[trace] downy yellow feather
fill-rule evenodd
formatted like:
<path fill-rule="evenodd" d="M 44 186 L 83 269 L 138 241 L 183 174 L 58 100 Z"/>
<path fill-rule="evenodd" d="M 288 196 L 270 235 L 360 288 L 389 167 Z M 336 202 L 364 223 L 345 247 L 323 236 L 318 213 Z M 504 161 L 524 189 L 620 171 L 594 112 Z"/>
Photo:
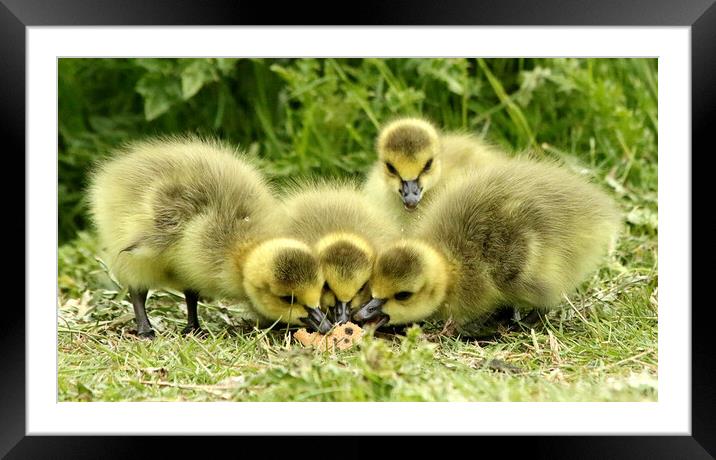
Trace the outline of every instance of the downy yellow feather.
<path fill-rule="evenodd" d="M 128 145 L 94 171 L 88 193 L 91 212 L 108 265 L 119 281 L 130 288 L 140 335 L 152 336 L 153 332 L 144 312 L 144 299 L 149 288 L 171 287 L 186 292 L 189 312 L 188 330 L 199 329 L 196 313 L 197 294 L 251 301 L 257 313 L 267 319 L 297 324 L 309 317 L 313 308 L 318 307 L 324 280 L 317 260 L 308 244 L 294 238 L 287 238 L 281 228 L 286 216 L 259 170 L 236 150 L 219 142 L 187 137 L 153 139 Z"/>
<path fill-rule="evenodd" d="M 408 117 L 395 119 L 381 129 L 376 144 L 378 159 L 368 174 L 364 188 L 364 192 L 369 199 L 400 219 L 403 226 L 407 229 L 422 216 L 416 209 L 424 207 L 433 195 L 430 191 L 441 184 L 455 179 L 464 173 L 480 169 L 485 166 L 507 158 L 497 149 L 476 136 L 457 132 L 449 133 L 440 133 L 436 127 L 425 119 Z"/>
<path fill-rule="evenodd" d="M 376 251 L 400 235 L 396 219 L 381 208 L 371 203 L 359 190 L 357 185 L 349 181 L 335 182 L 314 180 L 294 183 L 290 188 L 284 201 L 287 217 L 287 230 L 290 235 L 312 245 L 318 258 L 325 279 L 323 307 L 328 308 L 336 307 L 335 318 L 338 322 L 348 321 L 350 308 L 360 305 L 370 297 L 366 284 L 371 275 Z"/>
<path fill-rule="evenodd" d="M 411 237 L 397 241 L 378 254 L 370 285 L 373 299 L 356 314 L 356 320 L 376 319 L 381 323 L 404 324 L 432 317 L 453 318 L 465 335 L 477 329 L 501 306 L 510 305 L 520 309 L 548 309 L 560 304 L 563 295 L 571 293 L 599 264 L 618 234 L 621 223 L 620 213 L 614 201 L 595 185 L 552 162 L 516 158 L 508 162 L 495 163 L 446 183 L 427 206 Z"/>

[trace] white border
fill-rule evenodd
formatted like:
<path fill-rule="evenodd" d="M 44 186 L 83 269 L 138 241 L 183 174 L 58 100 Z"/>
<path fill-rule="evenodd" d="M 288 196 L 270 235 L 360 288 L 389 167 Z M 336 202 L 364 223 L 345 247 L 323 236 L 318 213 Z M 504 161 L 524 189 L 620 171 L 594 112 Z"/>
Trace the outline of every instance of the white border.
<path fill-rule="evenodd" d="M 27 321 L 27 434 L 173 433 L 222 434 L 249 433 L 501 433 L 690 434 L 690 320 L 691 316 L 690 275 L 690 28 L 624 27 L 339 27 L 112 27 L 29 27 L 27 31 L 27 164 L 28 168 Z M 56 59 L 60 56 L 414 56 L 502 56 L 659 57 L 659 402 L 647 403 L 56 403 L 56 239 L 50 236 L 57 223 L 57 135 L 56 112 L 57 90 Z M 335 424 L 336 409 L 351 423 Z"/>

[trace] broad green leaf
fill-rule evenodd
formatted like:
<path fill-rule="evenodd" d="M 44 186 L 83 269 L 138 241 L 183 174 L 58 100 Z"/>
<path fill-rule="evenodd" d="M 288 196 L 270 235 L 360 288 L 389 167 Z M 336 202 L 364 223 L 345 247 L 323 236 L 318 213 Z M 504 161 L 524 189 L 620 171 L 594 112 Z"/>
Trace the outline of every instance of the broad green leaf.
<path fill-rule="evenodd" d="M 227 76 L 231 74 L 236 68 L 236 65 L 240 58 L 215 58 L 217 68 L 221 73 L 222 75 Z"/>
<path fill-rule="evenodd" d="M 167 77 L 157 73 L 147 73 L 137 82 L 136 91 L 144 97 L 144 111 L 146 120 L 150 121 L 155 119 L 170 109 L 173 105 L 182 100 L 182 94 L 180 82 L 177 78 Z"/>
<path fill-rule="evenodd" d="M 219 76 L 212 60 L 206 59 L 202 59 L 193 61 L 181 71 L 182 99 L 187 100 L 194 96 L 205 84 L 218 80 Z"/>

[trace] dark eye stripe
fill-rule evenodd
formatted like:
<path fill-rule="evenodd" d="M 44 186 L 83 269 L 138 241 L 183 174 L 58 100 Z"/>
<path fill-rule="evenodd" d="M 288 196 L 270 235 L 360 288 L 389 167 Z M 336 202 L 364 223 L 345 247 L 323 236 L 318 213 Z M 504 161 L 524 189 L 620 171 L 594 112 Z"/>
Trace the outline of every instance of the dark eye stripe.
<path fill-rule="evenodd" d="M 290 304 L 295 303 L 295 297 L 291 295 L 287 295 L 289 296 L 283 296 L 279 297 L 280 299 L 281 300 L 285 302 Z"/>
<path fill-rule="evenodd" d="M 409 299 L 413 294 L 414 293 L 406 291 L 402 291 L 397 293 L 394 295 L 395 300 L 399 300 L 400 301 Z"/>
<path fill-rule="evenodd" d="M 424 172 L 428 171 L 431 167 L 433 162 L 433 160 L 431 157 L 426 163 L 423 169 L 423 173 Z"/>
<path fill-rule="evenodd" d="M 398 175 L 398 173 L 394 166 L 389 162 L 387 162 L 385 163 L 388 170 L 391 174 Z"/>

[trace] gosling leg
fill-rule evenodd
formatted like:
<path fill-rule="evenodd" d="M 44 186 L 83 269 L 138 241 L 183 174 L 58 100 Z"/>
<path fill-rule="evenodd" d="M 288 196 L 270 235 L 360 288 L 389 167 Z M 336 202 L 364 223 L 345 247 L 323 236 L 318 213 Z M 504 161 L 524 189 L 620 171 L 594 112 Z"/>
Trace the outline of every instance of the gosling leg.
<path fill-rule="evenodd" d="M 185 290 L 184 293 L 185 296 L 188 314 L 188 322 L 186 327 L 182 330 L 182 334 L 186 335 L 192 333 L 197 334 L 202 332 L 199 322 L 198 317 L 197 307 L 199 295 L 198 292 L 191 290 Z"/>
<path fill-rule="evenodd" d="M 500 336 L 499 323 L 492 321 L 487 322 L 483 321 L 474 321 L 466 324 L 458 325 L 456 328 L 458 333 L 464 338 L 481 340 L 490 340 L 498 338 Z"/>
<path fill-rule="evenodd" d="M 521 319 L 521 321 L 527 325 L 532 327 L 538 325 L 541 321 L 542 320 L 539 309 L 535 309 L 530 312 L 529 313 L 528 315 Z"/>
<path fill-rule="evenodd" d="M 137 326 L 137 335 L 142 338 L 151 339 L 155 337 L 155 333 L 152 328 L 147 316 L 145 307 L 148 290 L 130 288 L 129 291 L 130 299 L 132 303 L 135 315 L 135 319 Z"/>
<path fill-rule="evenodd" d="M 475 319 L 464 324 L 457 324 L 457 331 L 463 336 L 467 338 L 487 340 L 496 339 L 504 332 L 511 330 L 511 322 L 514 310 L 511 305 L 497 307 L 491 314 Z"/>

